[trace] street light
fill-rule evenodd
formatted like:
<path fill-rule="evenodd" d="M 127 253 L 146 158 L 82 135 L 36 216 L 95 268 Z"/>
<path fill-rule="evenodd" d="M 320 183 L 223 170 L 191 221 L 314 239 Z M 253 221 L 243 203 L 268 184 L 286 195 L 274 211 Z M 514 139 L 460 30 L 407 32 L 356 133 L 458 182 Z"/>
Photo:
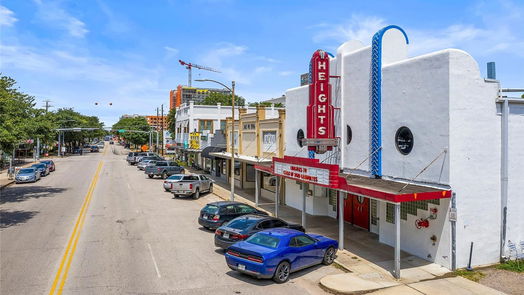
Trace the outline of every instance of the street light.
<path fill-rule="evenodd" d="M 218 84 L 229 90 L 232 94 L 232 121 L 231 144 L 231 156 L 230 177 L 230 181 L 231 185 L 230 192 L 231 190 L 230 200 L 234 202 L 234 173 L 235 165 L 234 154 L 235 156 L 234 149 L 234 126 L 235 122 L 234 118 L 235 98 L 235 81 L 232 81 L 232 85 L 231 88 L 222 83 L 215 80 L 207 79 L 197 79 L 194 81 L 203 82 L 213 82 Z"/>

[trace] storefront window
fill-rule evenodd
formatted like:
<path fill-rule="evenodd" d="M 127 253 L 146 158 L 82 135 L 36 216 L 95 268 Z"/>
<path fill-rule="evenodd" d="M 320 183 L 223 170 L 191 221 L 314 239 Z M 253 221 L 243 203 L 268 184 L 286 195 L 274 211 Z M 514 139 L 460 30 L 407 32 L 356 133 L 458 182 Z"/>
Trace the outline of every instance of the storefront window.
<path fill-rule="evenodd" d="M 248 164 L 246 164 L 246 181 L 251 182 L 255 182 L 255 170 L 254 165 Z"/>
<path fill-rule="evenodd" d="M 234 174 L 236 179 L 240 179 L 241 171 L 241 165 L 240 161 L 235 161 L 234 170 Z"/>
<path fill-rule="evenodd" d="M 271 192 L 275 192 L 276 188 L 276 177 L 264 172 L 262 174 L 262 188 Z"/>
<path fill-rule="evenodd" d="M 211 120 L 199 120 L 199 131 L 201 132 L 205 130 L 209 130 L 212 131 L 213 127 L 213 121 Z"/>

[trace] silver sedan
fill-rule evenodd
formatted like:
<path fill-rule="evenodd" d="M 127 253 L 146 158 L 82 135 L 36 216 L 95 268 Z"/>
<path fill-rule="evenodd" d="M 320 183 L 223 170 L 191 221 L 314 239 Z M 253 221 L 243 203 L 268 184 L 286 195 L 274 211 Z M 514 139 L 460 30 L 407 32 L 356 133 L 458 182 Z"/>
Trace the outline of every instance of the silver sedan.
<path fill-rule="evenodd" d="M 183 177 L 186 174 L 176 174 L 172 175 L 164 180 L 163 186 L 165 191 L 169 193 L 173 186 L 173 183 L 179 182 Z"/>
<path fill-rule="evenodd" d="M 157 160 L 142 160 L 137 164 L 137 168 L 140 170 L 145 170 L 145 167 L 150 166 L 154 166 L 152 165 L 156 164 Z"/>

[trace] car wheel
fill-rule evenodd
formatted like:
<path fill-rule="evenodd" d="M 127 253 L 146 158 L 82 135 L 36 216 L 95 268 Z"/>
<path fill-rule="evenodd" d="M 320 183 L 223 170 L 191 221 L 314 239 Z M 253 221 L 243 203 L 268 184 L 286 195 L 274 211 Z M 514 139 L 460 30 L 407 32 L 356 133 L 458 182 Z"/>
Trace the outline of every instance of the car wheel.
<path fill-rule="evenodd" d="M 194 200 L 195 199 L 199 199 L 200 195 L 200 194 L 198 187 L 193 195 Z"/>
<path fill-rule="evenodd" d="M 170 190 L 166 188 L 164 188 L 165 192 L 169 192 Z"/>
<path fill-rule="evenodd" d="M 335 258 L 335 254 L 336 252 L 334 247 L 329 247 L 326 251 L 323 259 L 322 264 L 327 265 L 328 265 L 332 264 Z"/>
<path fill-rule="evenodd" d="M 168 176 L 166 172 L 164 171 L 162 174 L 162 178 L 165 179 L 167 179 Z"/>
<path fill-rule="evenodd" d="M 178 198 L 180 197 L 176 194 L 175 193 L 173 198 Z"/>
<path fill-rule="evenodd" d="M 149 179 L 150 178 L 153 178 L 155 176 L 152 174 L 148 174 Z"/>
<path fill-rule="evenodd" d="M 290 266 L 289 262 L 285 261 L 282 261 L 277 267 L 274 274 L 273 279 L 276 283 L 283 283 L 289 280 L 290 270 Z"/>
<path fill-rule="evenodd" d="M 213 185 L 211 184 L 209 188 L 209 193 L 212 193 L 213 191 Z"/>

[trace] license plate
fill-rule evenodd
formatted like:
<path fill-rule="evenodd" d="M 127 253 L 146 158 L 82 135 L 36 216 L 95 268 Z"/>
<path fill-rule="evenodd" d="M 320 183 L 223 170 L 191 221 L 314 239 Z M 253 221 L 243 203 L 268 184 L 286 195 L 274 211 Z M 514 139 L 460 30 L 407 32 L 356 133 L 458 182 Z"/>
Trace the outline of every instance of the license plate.
<path fill-rule="evenodd" d="M 181 190 L 176 190 L 173 192 L 180 194 L 186 193 L 184 192 L 186 191 Z"/>
<path fill-rule="evenodd" d="M 224 233 L 223 236 L 224 238 L 229 239 L 229 233 Z"/>
<path fill-rule="evenodd" d="M 208 217 L 207 215 L 203 215 L 203 219 L 206 219 L 207 221 Z"/>
<path fill-rule="evenodd" d="M 238 264 L 238 269 L 241 270 L 245 270 L 246 268 L 246 266 L 241 264 Z"/>

